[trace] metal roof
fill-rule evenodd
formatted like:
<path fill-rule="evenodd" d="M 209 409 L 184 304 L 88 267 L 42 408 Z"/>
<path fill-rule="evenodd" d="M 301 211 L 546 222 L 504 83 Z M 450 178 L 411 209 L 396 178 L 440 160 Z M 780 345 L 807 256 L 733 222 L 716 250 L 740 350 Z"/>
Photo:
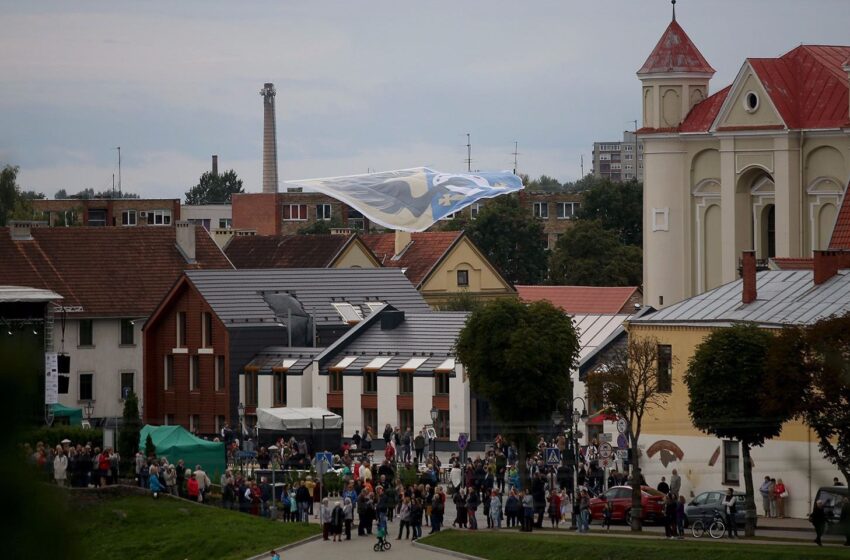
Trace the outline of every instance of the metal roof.
<path fill-rule="evenodd" d="M 606 314 L 594 314 L 592 315 L 577 315 L 573 316 L 574 323 L 579 335 L 580 350 L 578 360 L 583 361 L 590 354 L 613 333 L 622 327 L 623 323 L 631 317 L 631 315 L 621 314 L 614 315 Z"/>
<path fill-rule="evenodd" d="M 273 368 L 280 368 L 285 361 L 287 366 L 287 373 L 300 373 L 310 365 L 315 357 L 315 356 L 325 349 L 313 347 L 296 347 L 274 346 L 265 348 L 254 356 L 250 362 L 245 366 L 246 369 L 253 367 L 257 368 L 259 374 L 268 374 L 273 372 Z"/>
<path fill-rule="evenodd" d="M 631 320 L 629 324 L 707 324 L 720 325 L 741 322 L 749 322 L 778 326 L 811 324 L 823 318 L 850 311 L 850 270 L 842 270 L 822 284 L 814 286 L 812 270 L 770 270 L 757 273 L 757 300 L 749 304 L 742 304 L 742 280 L 736 280 L 643 317 Z"/>
<path fill-rule="evenodd" d="M 50 290 L 20 286 L 10 286 L 0 286 L 0 302 L 6 303 L 19 302 L 41 302 L 64 299 L 62 296 Z"/>
<path fill-rule="evenodd" d="M 346 325 L 332 304 L 347 302 L 364 308 L 364 315 L 369 312 L 367 302 L 386 302 L 400 310 L 426 314 L 431 310 L 420 294 L 400 270 L 392 268 L 382 269 L 263 269 L 241 270 L 199 270 L 187 271 L 186 276 L 198 290 L 216 314 L 229 328 L 262 324 L 276 324 L 279 320 L 263 296 L 268 293 L 287 292 L 297 299 L 313 318 L 317 327 Z"/>

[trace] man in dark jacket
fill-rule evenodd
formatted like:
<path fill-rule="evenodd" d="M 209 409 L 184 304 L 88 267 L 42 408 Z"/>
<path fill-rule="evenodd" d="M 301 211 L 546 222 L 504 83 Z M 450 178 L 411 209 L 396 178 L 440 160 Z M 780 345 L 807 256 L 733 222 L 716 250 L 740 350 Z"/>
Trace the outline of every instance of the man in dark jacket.
<path fill-rule="evenodd" d="M 542 529 L 544 513 L 546 508 L 545 485 L 545 481 L 544 476 L 539 472 L 532 481 L 531 491 L 534 505 L 534 511 L 537 515 L 537 519 L 535 522 L 535 526 Z"/>
<path fill-rule="evenodd" d="M 822 546 L 821 538 L 824 532 L 826 524 L 826 515 L 824 509 L 823 501 L 817 501 L 814 506 L 813 510 L 809 517 L 810 522 L 812 523 L 816 532 L 816 537 L 814 541 L 818 546 Z"/>
<path fill-rule="evenodd" d="M 312 501 L 312 497 L 309 490 L 306 485 L 300 483 L 295 495 L 299 515 L 298 520 L 302 522 L 308 522 L 309 518 L 309 507 Z"/>
<path fill-rule="evenodd" d="M 419 433 L 414 439 L 414 448 L 416 455 L 416 463 L 418 464 L 423 461 L 424 450 L 426 444 L 424 434 L 421 429 Z"/>

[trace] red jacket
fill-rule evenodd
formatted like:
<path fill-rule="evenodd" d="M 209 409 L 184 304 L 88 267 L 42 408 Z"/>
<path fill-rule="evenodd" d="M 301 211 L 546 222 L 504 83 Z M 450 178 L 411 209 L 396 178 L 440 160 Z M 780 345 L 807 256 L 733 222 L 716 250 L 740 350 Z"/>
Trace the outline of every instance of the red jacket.
<path fill-rule="evenodd" d="M 187 493 L 190 498 L 196 498 L 199 494 L 199 487 L 198 482 L 195 478 L 190 478 L 187 482 Z"/>

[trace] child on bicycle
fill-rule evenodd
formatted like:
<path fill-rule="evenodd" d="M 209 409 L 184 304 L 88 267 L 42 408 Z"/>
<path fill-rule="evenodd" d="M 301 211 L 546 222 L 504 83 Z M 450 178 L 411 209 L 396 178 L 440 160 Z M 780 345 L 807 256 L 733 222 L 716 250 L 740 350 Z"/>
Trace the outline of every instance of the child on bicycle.
<path fill-rule="evenodd" d="M 378 525 L 377 530 L 377 543 L 375 549 L 378 550 L 383 550 L 383 547 L 386 541 L 387 530 L 385 526 L 381 525 Z"/>

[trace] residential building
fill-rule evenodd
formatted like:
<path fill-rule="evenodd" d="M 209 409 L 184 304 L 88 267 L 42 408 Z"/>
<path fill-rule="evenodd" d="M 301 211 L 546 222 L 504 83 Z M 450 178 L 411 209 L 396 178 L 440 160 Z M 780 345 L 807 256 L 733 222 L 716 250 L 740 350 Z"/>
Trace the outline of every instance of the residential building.
<path fill-rule="evenodd" d="M 232 229 L 232 204 L 199 204 L 197 205 L 183 205 L 181 209 L 182 218 L 190 223 L 201 226 L 208 231 L 213 231 L 217 229 Z"/>
<path fill-rule="evenodd" d="M 743 466 L 739 442 L 719 439 L 697 430 L 689 419 L 688 405 L 689 399 L 684 377 L 690 359 L 707 336 L 718 329 L 741 323 L 754 324 L 773 331 L 787 327 L 809 325 L 821 319 L 850 312 L 850 252 L 815 251 L 813 270 L 771 270 L 756 272 L 755 254 L 750 250 L 743 257 L 743 278 L 657 311 L 627 321 L 628 336 L 657 339 L 660 380 L 668 397 L 665 407 L 653 409 L 643 420 L 641 439 L 641 469 L 648 480 L 658 480 L 676 468 L 682 477 L 682 494 L 691 495 L 724 487 L 743 489 Z M 753 480 L 759 481 L 766 475 L 783 480 L 786 486 L 793 489 L 786 503 L 786 516 L 803 518 L 812 510 L 811 498 L 820 486 L 829 485 L 838 472 L 819 452 L 816 437 L 804 424 L 795 420 L 784 424 L 780 435 L 751 450 L 753 462 Z"/>
<path fill-rule="evenodd" d="M 409 233 L 398 231 L 393 233 L 363 235 L 362 240 L 372 251 L 382 266 L 402 269 L 405 275 L 433 308 L 437 308 L 457 294 L 466 293 L 481 299 L 490 299 L 498 297 L 514 297 L 516 292 L 510 284 L 467 235 L 461 231 Z"/>
<path fill-rule="evenodd" d="M 239 236 L 231 238 L 225 248 L 226 254 L 237 269 L 274 268 L 376 268 L 382 266 L 374 254 L 357 234 L 335 234 L 286 235 L 278 236 Z"/>
<path fill-rule="evenodd" d="M 323 220 L 334 227 L 341 227 L 368 232 L 371 227 L 371 222 L 355 209 L 329 196 L 320 193 L 298 192 L 235 193 L 232 198 L 233 214 L 232 228 L 254 230 L 260 235 L 289 235 Z"/>
<path fill-rule="evenodd" d="M 534 219 L 542 222 L 544 233 L 543 244 L 546 249 L 554 249 L 559 237 L 573 225 L 573 220 L 577 217 L 583 196 L 579 193 L 554 193 L 539 191 L 520 191 L 519 196 L 521 204 L 529 208 Z"/>
<path fill-rule="evenodd" d="M 615 182 L 622 182 L 637 179 L 639 183 L 643 181 L 643 142 L 639 140 L 634 132 L 624 131 L 622 141 L 605 141 L 593 143 L 593 162 L 592 173 L 595 178 L 606 179 Z"/>
<path fill-rule="evenodd" d="M 130 227 L 143 225 L 160 226 L 172 225 L 181 219 L 181 207 L 179 199 L 160 199 L 116 198 L 114 199 L 35 199 L 31 201 L 38 220 L 44 221 L 50 226 L 115 226 Z"/>
<path fill-rule="evenodd" d="M 225 421 L 236 426 L 241 380 L 245 366 L 259 353 L 270 347 L 327 347 L 384 303 L 408 312 L 429 312 L 428 305 L 400 271 L 393 269 L 259 269 L 251 270 L 187 271 L 161 301 L 144 328 L 145 397 L 148 403 L 143 416 L 150 423 L 180 424 L 204 434 L 213 434 Z M 250 391 L 244 398 L 247 426 L 254 426 L 257 394 Z M 312 392 L 302 393 L 293 388 L 291 394 L 303 394 L 301 405 L 309 406 Z"/>
<path fill-rule="evenodd" d="M 0 285 L 26 285 L 55 292 L 64 298 L 53 313 L 52 345 L 55 351 L 70 356 L 70 373 L 59 378 L 59 400 L 62 405 L 76 408 L 91 400 L 94 406 L 93 419 L 120 418 L 128 390 L 143 395 L 143 356 L 142 325 L 184 270 L 207 268 L 231 268 L 229 262 L 203 229 L 179 221 L 175 227 L 150 228 L 90 227 L 54 228 L 36 227 L 30 222 L 14 222 L 10 228 L 0 228 Z"/>
<path fill-rule="evenodd" d="M 662 308 L 737 279 L 738 259 L 743 250 L 754 249 L 758 259 L 811 257 L 814 250 L 826 249 L 850 172 L 850 106 L 848 102 L 850 46 L 799 45 L 778 58 L 747 58 L 731 85 L 711 93 L 710 80 L 715 72 L 674 18 L 637 74 L 642 84 L 642 127 L 637 131 L 644 144 L 645 171 L 644 192 L 644 287 L 647 304 Z"/>

